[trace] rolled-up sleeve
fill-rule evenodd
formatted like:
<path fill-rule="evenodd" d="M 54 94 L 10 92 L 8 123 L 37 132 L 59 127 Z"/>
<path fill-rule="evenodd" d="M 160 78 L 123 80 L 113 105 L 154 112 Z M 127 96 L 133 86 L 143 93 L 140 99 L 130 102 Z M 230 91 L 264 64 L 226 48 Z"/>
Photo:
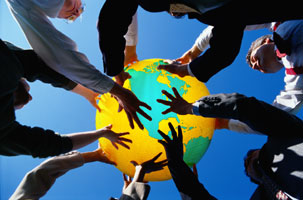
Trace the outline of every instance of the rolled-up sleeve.
<path fill-rule="evenodd" d="M 28 41 L 34 50 L 43 60 L 50 67 L 73 81 L 101 94 L 109 92 L 114 85 L 114 81 L 109 77 L 103 74 L 92 65 L 90 63 L 86 56 L 78 51 L 76 43 L 55 28 L 48 18 L 49 14 L 44 12 L 45 8 L 41 8 L 38 0 L 35 1 L 7 0 L 12 13 L 22 29 L 26 36 Z M 55 4 L 56 9 L 61 8 Z"/>

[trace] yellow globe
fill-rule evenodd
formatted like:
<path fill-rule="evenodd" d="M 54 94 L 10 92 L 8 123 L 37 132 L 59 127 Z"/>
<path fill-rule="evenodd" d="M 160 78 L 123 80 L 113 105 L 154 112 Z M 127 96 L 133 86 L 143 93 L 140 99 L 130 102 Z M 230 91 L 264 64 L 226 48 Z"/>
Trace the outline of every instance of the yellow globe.
<path fill-rule="evenodd" d="M 132 140 L 130 146 L 130 150 L 120 146 L 118 150 L 113 147 L 111 143 L 106 139 L 100 139 L 99 142 L 101 147 L 111 160 L 117 163 L 117 168 L 122 172 L 130 176 L 134 176 L 135 168 L 129 161 L 135 160 L 139 164 L 152 158 L 160 152 L 163 152 L 157 161 L 166 159 L 166 155 L 163 146 L 156 141 L 162 139 L 157 130 L 159 129 L 171 136 L 170 130 L 167 122 L 171 122 L 176 128 L 179 124 L 182 128 L 184 148 L 184 160 L 190 167 L 201 159 L 209 145 L 213 135 L 215 124 L 214 118 L 204 118 L 200 116 L 188 115 L 179 115 L 175 113 L 170 113 L 163 115 L 160 113 L 169 107 L 157 102 L 156 99 L 162 99 L 167 100 L 165 95 L 162 94 L 161 90 L 166 90 L 172 94 L 172 87 L 175 87 L 183 98 L 189 102 L 194 102 L 200 98 L 209 94 L 205 85 L 194 78 L 189 76 L 182 78 L 163 70 L 157 70 L 157 65 L 164 64 L 163 59 L 148 59 L 133 64 L 124 69 L 133 77 L 125 82 L 124 86 L 132 91 L 139 99 L 152 107 L 151 112 L 143 107 L 144 111 L 152 117 L 152 121 L 149 121 L 139 114 L 138 115 L 145 128 L 142 131 L 135 123 L 135 128 L 131 130 L 125 111 L 118 113 L 118 102 L 108 93 L 101 96 L 101 100 L 98 103 L 102 111 L 96 113 L 96 128 L 98 129 L 111 124 L 113 125 L 112 130 L 116 132 L 130 132 L 126 137 Z M 171 178 L 169 170 L 166 166 L 163 170 L 144 175 L 146 181 L 158 181 L 167 180 Z"/>

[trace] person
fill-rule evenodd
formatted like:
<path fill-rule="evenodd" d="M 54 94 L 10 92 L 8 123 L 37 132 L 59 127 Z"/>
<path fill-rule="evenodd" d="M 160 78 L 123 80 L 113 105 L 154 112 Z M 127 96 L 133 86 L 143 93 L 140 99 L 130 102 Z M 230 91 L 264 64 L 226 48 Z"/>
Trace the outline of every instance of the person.
<path fill-rule="evenodd" d="M 121 108 L 123 108 L 128 118 L 130 126 L 134 129 L 134 121 L 142 130 L 144 127 L 137 115 L 137 112 L 150 121 L 151 117 L 146 112 L 141 109 L 142 106 L 150 110 L 151 107 L 137 98 L 134 93 L 116 83 L 109 77 L 103 74 L 93 66 L 85 55 L 79 52 L 76 43 L 55 28 L 52 23 L 48 18 L 60 18 L 72 21 L 76 20 L 81 15 L 84 10 L 84 8 L 81 0 L 57 0 L 53 1 L 35 0 L 26 1 L 18 0 L 6 0 L 7 4 L 16 20 L 25 34 L 26 38 L 33 49 L 49 67 L 65 76 L 71 80 L 84 86 L 99 94 L 110 93 L 116 98 Z"/>
<path fill-rule="evenodd" d="M 206 82 L 215 74 L 232 63 L 236 57 L 239 51 L 243 34 L 244 27 L 248 25 L 268 23 L 275 21 L 282 21 L 294 19 L 300 19 L 303 17 L 295 1 L 288 2 L 287 5 L 282 6 L 275 4 L 275 1 L 257 1 L 248 8 L 243 1 L 237 0 L 203 1 L 204 0 L 194 1 L 161 1 L 142 0 L 138 1 L 130 0 L 117 3 L 115 0 L 106 0 L 100 12 L 98 24 L 100 49 L 103 55 L 104 68 L 109 76 L 115 76 L 123 71 L 123 50 L 125 46 L 125 40 L 122 36 L 125 34 L 133 16 L 139 5 L 145 10 L 151 12 L 159 12 L 166 11 L 173 15 L 186 14 L 191 18 L 195 18 L 205 24 L 214 26 L 210 47 L 204 54 L 193 61 L 188 65 L 179 65 L 171 66 L 172 70 L 179 75 L 184 76 L 190 74 L 194 75 L 199 81 Z M 280 15 L 286 10 L 292 10 L 287 14 Z M 119 26 L 112 26 L 112 24 L 119 24 Z M 276 5 L 274 10 L 272 5 Z M 116 48 L 112 49 L 113 44 Z M 261 9 L 259 5 L 262 5 Z"/>
<path fill-rule="evenodd" d="M 81 153 L 77 151 L 73 151 L 64 155 L 56 156 L 46 160 L 26 174 L 14 192 L 9 199 L 11 200 L 30 199 L 39 199 L 46 195 L 46 194 L 54 184 L 57 179 L 68 172 L 73 169 L 79 168 L 88 163 L 95 162 L 101 162 L 113 165 L 115 165 L 115 163 L 109 160 L 105 154 L 100 147 L 94 151 L 90 152 L 85 152 Z M 150 187 L 147 183 L 143 183 L 143 178 L 145 174 L 154 171 L 162 169 L 165 164 L 163 161 L 155 162 L 159 154 L 152 159 L 145 162 L 140 165 L 136 165 L 136 169 L 133 181 L 128 181 L 125 175 L 123 176 L 125 184 L 123 188 L 122 196 L 118 199 L 130 199 L 141 200 L 146 199 L 150 191 Z"/>
<path fill-rule="evenodd" d="M 193 103 L 189 103 L 181 97 L 175 88 L 173 88 L 174 96 L 166 91 L 162 91 L 171 101 L 157 99 L 159 103 L 169 106 L 163 113 L 175 112 L 181 115 L 191 114 L 200 115 L 204 117 L 231 119 L 238 120 L 246 124 L 252 129 L 258 131 L 259 133 L 267 136 L 267 142 L 258 150 L 249 151 L 245 160 L 245 168 L 247 175 L 259 186 L 252 195 L 251 199 L 274 199 L 280 196 L 286 196 L 286 199 L 303 199 L 303 170 L 301 166 L 303 161 L 302 157 L 303 141 L 302 135 L 303 125 L 303 121 L 294 115 L 268 104 L 253 97 L 247 97 L 238 93 L 226 94 L 219 94 L 206 96 Z"/>
<path fill-rule="evenodd" d="M 180 126 L 178 126 L 178 136 L 173 125 L 169 122 L 168 124 L 171 131 L 172 137 L 172 141 L 169 136 L 164 133 L 159 129 L 158 132 L 164 140 L 158 140 L 159 143 L 163 145 L 166 153 L 168 164 L 168 168 L 170 172 L 174 182 L 177 188 L 180 193 L 182 200 L 199 199 L 215 200 L 216 198 L 209 193 L 199 181 L 197 176 L 195 174 L 183 160 L 183 141 L 182 130 Z"/>
<path fill-rule="evenodd" d="M 148 196 L 151 189 L 149 184 L 144 181 L 144 178 L 145 174 L 161 170 L 167 165 L 167 160 L 163 160 L 156 162 L 156 161 L 160 156 L 163 152 L 159 152 L 155 157 L 140 164 L 139 164 L 134 160 L 130 162 L 135 166 L 135 173 L 133 179 L 129 176 L 127 177 L 123 172 L 124 187 L 123 185 L 122 196 L 118 199 L 121 200 L 145 200 L 149 197 Z M 118 198 L 115 198 L 111 197 L 110 200 L 114 200 Z"/>
<path fill-rule="evenodd" d="M 303 20 L 294 20 L 281 23 L 277 28 L 273 35 L 266 35 L 259 38 L 253 42 L 246 56 L 246 60 L 250 67 L 263 73 L 274 73 L 283 68 L 285 69 L 285 78 L 284 76 L 285 87 L 275 99 L 273 105 L 288 112 L 295 114 L 297 114 L 303 103 L 303 73 L 302 69 L 303 63 L 301 56 L 303 49 L 301 33 L 303 29 Z"/>
<path fill-rule="evenodd" d="M 78 86 L 77 84 L 58 73 L 52 70 L 31 50 L 21 50 L 11 44 L 8 46 L 0 39 L 0 61 L 1 59 L 0 74 L 0 103 L 0 154 L 8 156 L 25 155 L 30 155 L 34 157 L 45 157 L 57 155 L 71 151 L 82 147 L 95 141 L 100 137 L 107 135 L 109 136 L 115 134 L 117 135 L 116 141 L 123 145 L 130 140 L 122 137 L 128 133 L 115 133 L 111 131 L 111 125 L 98 130 L 60 135 L 51 130 L 38 127 L 31 127 L 22 125 L 16 121 L 15 113 L 14 109 L 19 109 L 29 102 L 32 98 L 29 92 L 30 87 L 22 77 L 26 78 L 30 81 L 40 80 L 47 83 L 50 83 L 55 86 L 71 90 Z"/>

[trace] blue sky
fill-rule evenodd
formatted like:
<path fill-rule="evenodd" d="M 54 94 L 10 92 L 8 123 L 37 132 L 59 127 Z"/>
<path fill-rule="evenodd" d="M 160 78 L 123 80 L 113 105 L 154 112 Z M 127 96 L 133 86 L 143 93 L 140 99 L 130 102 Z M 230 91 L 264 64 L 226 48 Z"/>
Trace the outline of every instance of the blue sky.
<path fill-rule="evenodd" d="M 205 155 L 197 165 L 200 180 L 211 194 L 222 200 L 238 200 L 248 199 L 256 187 L 244 174 L 243 158 L 248 149 L 261 147 L 266 140 L 265 136 L 239 134 L 226 130 L 217 130 Z M 74 94 L 61 89 L 57 89 L 37 81 L 31 84 L 31 92 L 33 99 L 26 107 L 16 112 L 17 119 L 20 123 L 31 126 L 38 126 L 54 130 L 63 134 L 82 131 L 95 130 L 95 109 L 83 98 Z M 140 8 L 138 11 L 139 39 L 137 50 L 139 60 L 153 58 L 174 59 L 180 56 L 191 47 L 196 38 L 206 26 L 198 21 L 185 18 L 175 19 L 166 13 L 149 13 Z M 271 103 L 275 97 L 284 86 L 283 78 L 284 74 L 283 70 L 275 74 L 263 74 L 249 68 L 245 61 L 245 56 L 251 42 L 258 37 L 270 32 L 266 30 L 245 32 L 240 53 L 232 65 L 209 80 L 206 84 L 211 94 L 237 92 L 250 96 L 254 96 L 266 102 Z M 123 183 L 121 172 L 112 166 L 98 163 L 89 163 L 80 168 L 71 171 L 57 180 L 53 187 L 42 199 L 76 199 L 93 200 L 107 199 L 111 196 L 120 197 Z M 104 1 L 86 1 L 86 9 L 83 15 L 82 21 L 78 20 L 72 24 L 67 24 L 63 21 L 58 19 L 53 20 L 56 27 L 75 41 L 78 45 L 80 51 L 86 54 L 89 59 L 99 70 L 103 71 L 101 54 L 99 50 L 96 23 L 97 18 Z M 0 199 L 8 199 L 26 173 L 45 159 L 34 159 L 29 156 L 8 157 L 0 156 Z M 4 0 L 0 0 L 0 38 L 11 42 L 18 46 L 25 48 L 30 48 L 21 30 L 10 14 Z M 161 182 L 152 182 L 149 199 L 153 200 L 168 199 L 181 199 L 172 180 Z M 79 150 L 82 152 L 94 150 L 97 146 L 97 142 Z"/>

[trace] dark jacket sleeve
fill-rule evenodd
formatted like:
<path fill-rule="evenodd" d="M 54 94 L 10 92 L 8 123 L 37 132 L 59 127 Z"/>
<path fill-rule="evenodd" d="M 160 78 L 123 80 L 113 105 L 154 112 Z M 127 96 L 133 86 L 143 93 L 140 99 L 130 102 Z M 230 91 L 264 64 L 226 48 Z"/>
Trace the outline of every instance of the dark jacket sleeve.
<path fill-rule="evenodd" d="M 51 130 L 44 129 L 37 127 L 31 127 L 22 125 L 15 121 L 9 126 L 4 129 L 0 130 L 0 135 L 3 136 L 0 140 L 0 154 L 8 156 L 27 155 L 31 155 L 34 157 L 38 157 L 42 158 L 50 156 L 54 156 L 71 151 L 73 146 L 71 139 L 65 136 L 60 135 Z"/>
<path fill-rule="evenodd" d="M 98 22 L 99 42 L 99 46 L 103 56 L 103 63 L 104 71 L 107 75 L 111 76 L 115 76 L 119 74 L 123 70 L 124 66 L 124 58 L 125 40 L 124 35 L 127 33 L 128 27 L 131 23 L 133 15 L 135 14 L 138 6 L 137 0 L 106 0 L 100 12 Z"/>
<path fill-rule="evenodd" d="M 63 88 L 67 90 L 71 90 L 78 84 L 76 83 L 50 68 L 33 50 L 23 50 L 19 49 L 21 50 L 12 50 L 12 51 L 16 56 L 18 59 L 22 64 L 24 71 L 24 78 L 31 82 L 38 80 L 42 81 L 42 82 L 50 84 L 55 87 Z"/>
<path fill-rule="evenodd" d="M 302 137 L 303 121 L 294 115 L 290 114 L 271 105 L 265 102 L 258 100 L 253 97 L 247 97 L 243 95 L 235 93 L 230 94 L 219 94 L 207 96 L 200 99 L 197 103 L 199 107 L 199 112 L 202 116 L 207 117 L 221 118 L 230 119 L 234 119 L 239 120 L 245 123 L 253 129 L 264 134 L 271 136 L 297 136 Z"/>
<path fill-rule="evenodd" d="M 215 200 L 216 198 L 211 195 L 204 187 L 199 181 L 192 171 L 186 164 L 183 160 L 173 159 L 169 159 L 168 162 L 168 167 L 172 176 L 174 182 L 183 200 L 199 200 L 204 199 L 211 200 Z"/>
<path fill-rule="evenodd" d="M 195 77 L 202 82 L 207 82 L 210 78 L 221 70 L 233 63 L 240 50 L 243 33 L 245 25 L 233 24 L 232 22 L 227 24 L 221 24 L 215 25 L 212 31 L 212 37 L 210 40 L 210 48 L 206 50 L 204 54 L 192 61 L 189 65 L 190 68 Z"/>

